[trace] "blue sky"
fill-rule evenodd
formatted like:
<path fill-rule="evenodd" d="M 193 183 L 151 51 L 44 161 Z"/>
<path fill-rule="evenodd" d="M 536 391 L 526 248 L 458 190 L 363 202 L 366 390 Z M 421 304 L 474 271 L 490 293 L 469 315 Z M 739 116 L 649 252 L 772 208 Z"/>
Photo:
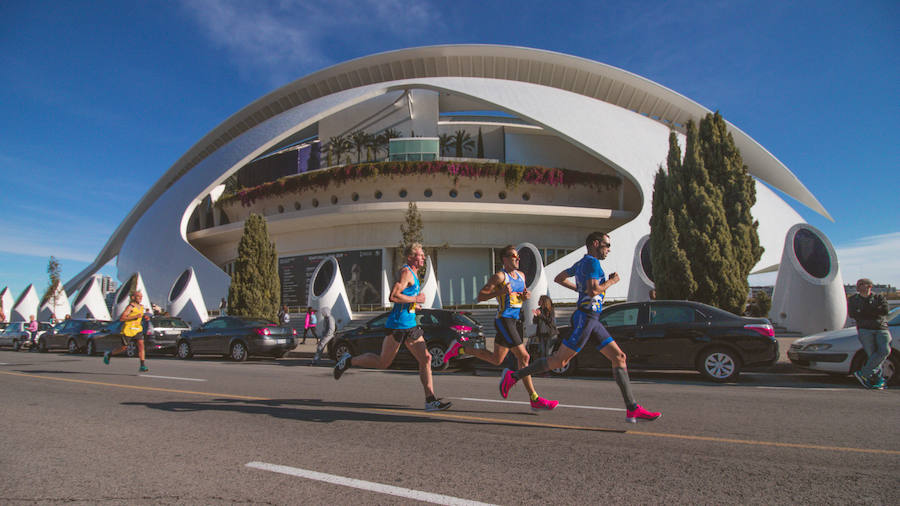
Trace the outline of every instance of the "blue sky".
<path fill-rule="evenodd" d="M 15 297 L 31 282 L 41 294 L 48 283 L 46 269 L 51 254 L 61 261 L 64 281 L 72 277 L 91 261 L 137 200 L 196 141 L 231 115 L 263 95 L 313 71 L 356 57 L 412 46 L 458 43 L 506 44 L 552 50 L 603 62 L 651 79 L 716 111 L 753 137 L 790 168 L 834 216 L 834 223 L 787 198 L 808 222 L 824 231 L 836 246 L 845 283 L 864 275 L 878 282 L 900 285 L 900 232 L 897 194 L 900 97 L 900 4 L 896 0 L 851 2 L 813 1 L 596 2 L 331 0 L 230 1 L 57 1 L 6 0 L 0 3 L 0 168 L 3 190 L 0 199 L 0 288 L 8 286 Z M 115 276 L 114 263 L 102 269 Z"/>

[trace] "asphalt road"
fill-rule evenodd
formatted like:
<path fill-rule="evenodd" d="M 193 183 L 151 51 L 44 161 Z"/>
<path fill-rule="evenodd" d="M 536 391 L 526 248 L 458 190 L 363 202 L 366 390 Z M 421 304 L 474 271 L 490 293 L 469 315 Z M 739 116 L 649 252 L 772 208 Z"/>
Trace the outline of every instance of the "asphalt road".
<path fill-rule="evenodd" d="M 900 494 L 900 466 L 900 390 L 864 391 L 849 379 L 812 374 L 746 373 L 739 384 L 717 385 L 703 382 L 695 372 L 632 373 L 635 395 L 644 406 L 664 413 L 656 423 L 627 424 L 618 387 L 608 376 L 534 379 L 540 394 L 563 403 L 553 412 L 531 413 L 523 386 L 517 385 L 506 402 L 499 398 L 496 373 L 447 372 L 434 375 L 437 393 L 454 404 L 448 412 L 424 413 L 422 389 L 415 371 L 368 371 L 352 369 L 337 383 L 328 367 L 308 367 L 303 359 L 246 361 L 150 359 L 150 373 L 138 376 L 136 359 L 114 359 L 108 367 L 97 357 L 0 351 L 0 504 L 38 503 L 195 504 L 237 503 L 308 504 L 391 504 L 479 502 L 502 504 L 596 504 L 617 503 L 761 504 L 834 503 L 895 504 Z"/>

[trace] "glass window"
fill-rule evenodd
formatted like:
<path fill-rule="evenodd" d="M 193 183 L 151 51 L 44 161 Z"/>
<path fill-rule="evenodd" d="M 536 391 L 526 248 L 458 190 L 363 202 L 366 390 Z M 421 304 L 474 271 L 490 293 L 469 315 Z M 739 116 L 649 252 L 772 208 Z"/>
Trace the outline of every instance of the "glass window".
<path fill-rule="evenodd" d="M 888 314 L 889 325 L 900 325 L 900 308 L 896 308 Z"/>
<path fill-rule="evenodd" d="M 379 328 L 384 328 L 389 312 L 388 314 L 384 314 L 370 321 L 367 325 L 368 328 L 378 329 Z"/>
<path fill-rule="evenodd" d="M 429 313 L 416 313 L 416 319 L 417 325 L 424 326 L 437 326 L 439 322 L 437 318 L 433 314 Z"/>
<path fill-rule="evenodd" d="M 659 324 L 682 323 L 693 322 L 695 313 L 691 307 L 652 304 L 650 306 L 650 324 Z"/>
<path fill-rule="evenodd" d="M 613 309 L 603 313 L 600 318 L 600 322 L 606 327 L 616 327 L 637 325 L 639 307 L 628 307 L 630 308 Z"/>
<path fill-rule="evenodd" d="M 202 327 L 207 330 L 212 329 L 222 329 L 227 328 L 228 323 L 226 319 L 222 318 L 220 319 L 216 319 L 209 322 Z"/>

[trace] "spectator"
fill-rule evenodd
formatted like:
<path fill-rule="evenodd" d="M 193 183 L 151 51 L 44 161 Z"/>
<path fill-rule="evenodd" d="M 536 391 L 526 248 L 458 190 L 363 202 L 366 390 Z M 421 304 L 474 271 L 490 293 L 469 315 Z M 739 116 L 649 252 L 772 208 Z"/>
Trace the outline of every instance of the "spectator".
<path fill-rule="evenodd" d="M 316 327 L 317 323 L 316 317 L 315 310 L 310 307 L 307 307 L 304 326 L 304 330 L 303 339 L 301 344 L 305 344 L 307 337 L 307 335 L 311 330 L 313 338 L 318 339 L 316 331 Z"/>
<path fill-rule="evenodd" d="M 650 289 L 648 294 L 649 298 L 650 301 L 656 300 L 657 296 L 656 291 L 655 289 Z"/>
<path fill-rule="evenodd" d="M 314 358 L 310 365 L 318 365 L 320 359 L 323 351 L 326 347 L 329 341 L 333 338 L 336 328 L 336 324 L 329 307 L 325 306 L 320 309 L 322 328 L 322 336 L 319 340 Z"/>
<path fill-rule="evenodd" d="M 36 320 L 34 315 L 30 315 L 29 319 L 29 323 L 26 328 L 30 335 L 31 351 L 35 351 L 37 349 L 36 342 L 36 337 L 39 326 Z"/>
<path fill-rule="evenodd" d="M 283 305 L 281 310 L 279 311 L 278 316 L 279 320 L 279 324 L 283 326 L 290 324 L 290 316 L 287 305 Z"/>
<path fill-rule="evenodd" d="M 867 389 L 884 389 L 885 381 L 882 375 L 882 365 L 889 355 L 891 338 L 886 319 L 889 309 L 885 297 L 881 294 L 872 293 L 873 282 L 869 279 L 863 278 L 857 281 L 857 293 L 848 298 L 848 314 L 856 320 L 858 337 L 868 358 L 860 370 L 853 373 L 856 378 Z"/>
<path fill-rule="evenodd" d="M 220 302 L 219 308 L 220 316 L 223 316 L 227 314 L 227 302 L 225 298 L 223 297 Z"/>
<path fill-rule="evenodd" d="M 538 308 L 534 310 L 533 323 L 537 325 L 537 331 L 536 336 L 538 340 L 540 352 L 540 356 L 545 358 L 548 356 L 552 341 L 558 336 L 555 311 L 552 300 L 548 295 L 542 295 L 539 299 Z"/>

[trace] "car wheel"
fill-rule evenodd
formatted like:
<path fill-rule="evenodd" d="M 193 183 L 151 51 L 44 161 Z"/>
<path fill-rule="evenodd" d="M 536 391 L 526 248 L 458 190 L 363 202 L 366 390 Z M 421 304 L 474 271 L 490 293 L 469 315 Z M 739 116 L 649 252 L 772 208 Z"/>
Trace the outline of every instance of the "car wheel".
<path fill-rule="evenodd" d="M 190 343 L 186 341 L 179 341 L 176 348 L 176 356 L 180 359 L 184 360 L 192 358 L 192 352 Z"/>
<path fill-rule="evenodd" d="M 334 351 L 335 357 L 334 355 L 335 360 L 339 360 L 344 354 L 353 354 L 349 345 L 346 341 L 341 341 L 334 346 Z"/>
<path fill-rule="evenodd" d="M 898 377 L 897 371 L 900 366 L 900 353 L 895 351 L 886 359 L 882 366 L 882 374 L 887 384 L 894 385 L 900 382 L 900 377 Z"/>
<path fill-rule="evenodd" d="M 48 349 L 46 341 L 42 337 L 38 342 L 38 348 L 39 352 L 43 353 L 47 353 Z"/>
<path fill-rule="evenodd" d="M 137 345 L 135 340 L 130 340 L 126 347 L 126 357 L 133 358 L 138 356 L 138 352 Z"/>
<path fill-rule="evenodd" d="M 440 342 L 427 343 L 427 349 L 431 356 L 431 369 L 439 371 L 446 370 L 449 366 L 449 361 L 444 364 L 444 357 L 446 349 Z"/>
<path fill-rule="evenodd" d="M 230 356 L 233 360 L 237 362 L 241 362 L 246 360 L 248 356 L 248 351 L 245 344 L 240 341 L 238 341 L 232 344 Z"/>
<path fill-rule="evenodd" d="M 93 356 L 94 355 L 96 351 L 95 344 L 93 340 L 89 340 L 86 345 L 86 349 L 85 354 L 89 356 Z"/>
<path fill-rule="evenodd" d="M 577 357 L 572 357 L 572 359 L 566 364 L 559 368 L 550 370 L 550 373 L 555 376 L 569 377 L 574 375 L 577 368 Z"/>
<path fill-rule="evenodd" d="M 15 341 L 15 339 L 12 344 L 13 350 L 14 351 L 20 351 L 21 347 L 21 343 L 19 341 Z"/>
<path fill-rule="evenodd" d="M 68 353 L 73 354 L 78 353 L 79 349 L 77 345 L 77 343 L 74 339 L 70 339 L 67 344 L 68 352 Z"/>
<path fill-rule="evenodd" d="M 739 357 L 731 350 L 724 348 L 712 348 L 701 353 L 698 359 L 697 364 L 698 371 L 707 379 L 716 382 L 724 382 L 735 381 L 739 375 L 741 366 Z"/>

